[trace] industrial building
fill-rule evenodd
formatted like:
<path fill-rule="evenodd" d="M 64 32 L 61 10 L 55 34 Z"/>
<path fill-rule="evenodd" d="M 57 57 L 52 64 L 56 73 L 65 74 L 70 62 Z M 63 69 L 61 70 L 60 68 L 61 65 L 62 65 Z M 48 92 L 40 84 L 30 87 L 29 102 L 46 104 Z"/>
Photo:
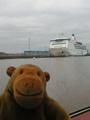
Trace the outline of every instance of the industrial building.
<path fill-rule="evenodd" d="M 24 51 L 24 54 L 37 55 L 50 55 L 50 52 L 48 51 Z"/>

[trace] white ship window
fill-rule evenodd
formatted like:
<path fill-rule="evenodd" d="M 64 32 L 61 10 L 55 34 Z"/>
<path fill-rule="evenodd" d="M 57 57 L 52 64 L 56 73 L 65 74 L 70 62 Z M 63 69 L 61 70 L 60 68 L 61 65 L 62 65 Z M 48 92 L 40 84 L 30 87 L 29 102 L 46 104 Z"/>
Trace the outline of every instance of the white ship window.
<path fill-rule="evenodd" d="M 50 42 L 55 42 L 53 41 L 58 42 L 59 42 L 67 40 L 71 40 L 69 39 L 58 39 L 54 40 L 50 40 Z"/>
<path fill-rule="evenodd" d="M 86 46 L 83 46 L 75 44 L 74 43 L 75 49 L 79 49 L 86 50 Z"/>
<path fill-rule="evenodd" d="M 67 44 L 65 43 L 58 43 L 54 42 L 56 43 L 52 43 L 52 45 L 58 45 L 61 44 L 59 45 Z"/>

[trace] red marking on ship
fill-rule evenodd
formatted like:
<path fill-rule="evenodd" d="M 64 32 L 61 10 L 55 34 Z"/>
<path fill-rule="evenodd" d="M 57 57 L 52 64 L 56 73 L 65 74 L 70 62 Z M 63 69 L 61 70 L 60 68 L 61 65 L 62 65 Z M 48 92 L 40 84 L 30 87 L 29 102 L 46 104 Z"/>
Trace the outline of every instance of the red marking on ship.
<path fill-rule="evenodd" d="M 77 44 L 82 45 L 82 43 L 80 42 L 76 42 Z"/>

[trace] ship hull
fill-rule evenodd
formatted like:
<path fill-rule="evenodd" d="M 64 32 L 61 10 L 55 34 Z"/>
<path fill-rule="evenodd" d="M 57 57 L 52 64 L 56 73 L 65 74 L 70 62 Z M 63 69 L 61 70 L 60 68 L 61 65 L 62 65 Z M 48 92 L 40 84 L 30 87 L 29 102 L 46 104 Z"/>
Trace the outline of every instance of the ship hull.
<path fill-rule="evenodd" d="M 87 50 L 73 50 L 65 49 L 61 48 L 63 49 L 57 48 L 58 49 L 54 48 L 51 48 L 50 51 L 53 55 L 57 57 L 62 56 L 62 57 L 71 56 L 86 56 L 88 52 Z"/>

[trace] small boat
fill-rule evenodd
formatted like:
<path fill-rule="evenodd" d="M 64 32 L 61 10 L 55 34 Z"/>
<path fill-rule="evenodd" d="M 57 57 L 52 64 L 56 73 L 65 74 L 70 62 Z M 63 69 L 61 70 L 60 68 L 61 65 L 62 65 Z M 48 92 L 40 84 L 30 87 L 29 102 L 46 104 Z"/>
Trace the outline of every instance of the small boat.
<path fill-rule="evenodd" d="M 80 42 L 76 41 L 75 35 L 73 33 L 71 38 L 68 38 L 63 36 L 59 38 L 53 39 L 55 40 L 50 40 L 50 50 L 49 48 L 50 51 L 53 55 L 58 57 L 59 56 L 84 56 L 88 54 L 88 49 L 87 51 L 86 45 L 85 45 Z"/>

